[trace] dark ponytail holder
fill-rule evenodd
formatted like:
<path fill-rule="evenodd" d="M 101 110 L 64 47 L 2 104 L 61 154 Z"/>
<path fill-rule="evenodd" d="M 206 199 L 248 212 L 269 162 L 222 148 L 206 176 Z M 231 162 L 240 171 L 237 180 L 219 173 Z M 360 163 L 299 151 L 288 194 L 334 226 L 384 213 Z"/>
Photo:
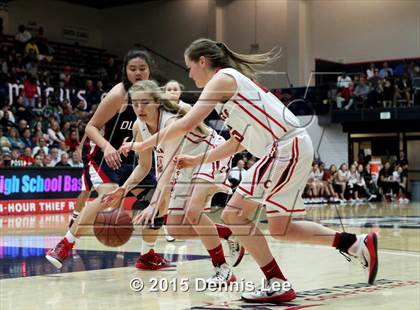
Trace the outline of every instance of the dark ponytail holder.
<path fill-rule="evenodd" d="M 224 48 L 224 44 L 221 42 L 216 42 L 216 46 L 218 46 L 218 47 L 223 49 Z"/>

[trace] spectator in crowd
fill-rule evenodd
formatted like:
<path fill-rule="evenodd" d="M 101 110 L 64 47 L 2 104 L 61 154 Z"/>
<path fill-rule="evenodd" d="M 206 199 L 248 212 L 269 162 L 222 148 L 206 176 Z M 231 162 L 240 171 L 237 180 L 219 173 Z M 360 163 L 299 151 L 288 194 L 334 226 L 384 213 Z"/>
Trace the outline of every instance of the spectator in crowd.
<path fill-rule="evenodd" d="M 115 82 L 115 81 L 119 80 L 118 75 L 118 70 L 117 66 L 113 57 L 109 57 L 111 58 L 108 58 L 107 64 L 105 67 L 105 71 L 106 69 L 108 80 L 107 78 L 108 85 L 112 84 L 112 86 Z"/>
<path fill-rule="evenodd" d="M 21 54 L 23 54 L 24 50 L 26 45 L 32 37 L 32 36 L 28 30 L 25 29 L 27 28 L 23 25 L 19 25 L 18 30 L 18 32 L 15 36 L 15 43 L 16 51 Z"/>
<path fill-rule="evenodd" d="M 370 91 L 368 95 L 367 102 L 367 106 L 370 107 L 377 107 L 378 103 L 381 99 L 382 95 L 382 80 L 380 76 L 379 75 L 379 71 L 378 69 L 374 69 L 374 75 L 368 80 Z"/>
<path fill-rule="evenodd" d="M 383 64 L 383 68 L 380 70 L 379 75 L 382 80 L 385 76 L 387 72 L 389 76 L 393 76 L 394 72 L 393 74 L 393 69 L 390 67 L 389 67 L 387 62 L 385 61 Z"/>
<path fill-rule="evenodd" d="M 31 132 L 30 128 L 25 128 L 23 131 L 23 133 L 21 139 L 25 147 L 26 148 L 30 148 L 32 151 L 32 149 L 35 145 L 31 136 Z"/>
<path fill-rule="evenodd" d="M 394 76 L 398 76 L 397 77 L 404 75 L 408 70 L 408 65 L 407 60 L 404 59 L 401 63 L 396 66 L 394 72 Z"/>
<path fill-rule="evenodd" d="M 34 125 L 33 133 L 34 139 L 39 140 L 37 139 L 43 138 L 47 144 L 49 138 L 48 134 L 43 131 L 43 122 L 41 121 L 37 121 Z"/>
<path fill-rule="evenodd" d="M 370 67 L 366 70 L 366 74 L 368 80 L 369 79 L 374 76 L 375 66 L 374 62 L 373 64 L 372 62 L 369 66 Z"/>
<path fill-rule="evenodd" d="M 35 108 L 35 101 L 38 94 L 36 77 L 32 75 L 28 75 L 28 77 L 24 82 L 23 95 L 24 93 L 24 106 L 27 107 Z"/>
<path fill-rule="evenodd" d="M 51 160 L 51 156 L 50 154 L 46 154 L 46 155 L 43 159 L 43 166 L 46 167 L 53 167 L 56 165 L 52 165 Z"/>
<path fill-rule="evenodd" d="M 351 96 L 351 89 L 353 84 L 350 75 L 349 77 L 345 71 L 343 74 L 338 77 L 337 82 L 338 93 L 337 98 L 337 104 L 338 108 L 342 108 L 343 104 L 348 102 Z"/>
<path fill-rule="evenodd" d="M 11 145 L 11 144 L 9 140 L 6 136 L 4 136 L 3 126 L 1 124 L 0 127 L 0 148 L 2 148 L 4 147 L 9 149 L 10 151 Z"/>
<path fill-rule="evenodd" d="M 3 108 L 3 111 L 0 110 L 0 124 L 2 127 L 7 129 L 8 130 L 11 128 L 13 128 L 17 125 L 9 118 L 13 117 L 13 114 L 9 111 L 8 110 L 8 106 L 7 108 Z M 1 112 L 4 112 L 3 115 Z"/>
<path fill-rule="evenodd" d="M 335 171 L 337 170 L 335 165 L 331 165 L 330 169 L 324 171 L 322 179 L 325 196 L 329 199 L 330 202 L 337 202 L 338 200 L 338 196 L 334 189 L 333 183 Z"/>
<path fill-rule="evenodd" d="M 34 161 L 33 167 L 44 167 L 43 160 L 43 159 L 42 155 L 36 155 Z"/>
<path fill-rule="evenodd" d="M 346 201 L 344 194 L 345 195 L 347 187 L 347 183 L 349 178 L 349 173 L 347 165 L 348 164 L 342 163 L 336 174 L 335 183 L 339 187 L 337 191 L 342 202 Z"/>
<path fill-rule="evenodd" d="M 24 166 L 30 166 L 34 164 L 34 158 L 32 156 L 32 151 L 31 147 L 25 147 L 24 152 L 21 156 L 20 159 L 24 162 Z"/>
<path fill-rule="evenodd" d="M 411 89 L 411 85 L 409 80 L 406 76 L 402 76 L 404 77 L 401 77 L 396 80 L 395 89 L 393 100 L 393 103 L 396 108 L 397 104 L 397 100 L 403 99 L 407 103 L 407 107 L 411 105 L 411 95 L 410 93 Z"/>
<path fill-rule="evenodd" d="M 93 85 L 93 81 L 89 79 L 87 81 L 86 79 L 86 84 L 84 97 L 86 101 L 87 107 L 86 106 L 85 110 L 90 110 L 92 105 L 95 104 L 99 103 L 97 102 L 96 101 L 96 96 L 95 91 Z"/>
<path fill-rule="evenodd" d="M 379 175 L 378 181 L 377 183 L 379 188 L 384 196 L 386 200 L 390 201 L 392 198 L 392 196 L 399 192 L 399 183 L 395 181 L 393 181 L 392 177 L 392 173 L 391 166 L 389 162 L 390 161 L 386 161 L 382 169 L 380 170 Z"/>
<path fill-rule="evenodd" d="M 17 128 L 20 136 L 23 135 L 24 130 L 27 128 L 29 128 L 28 124 L 26 120 L 27 119 L 24 119 L 16 118 L 20 120 L 18 122 L 18 126 Z"/>
<path fill-rule="evenodd" d="M 35 157 L 41 149 L 45 154 L 48 154 L 49 150 L 47 146 L 45 138 L 41 137 L 37 139 L 39 140 L 38 141 L 36 145 L 33 149 L 32 151 L 32 155 L 35 159 Z"/>
<path fill-rule="evenodd" d="M 40 27 L 36 35 L 35 41 L 39 49 L 39 60 L 41 61 L 45 59 L 49 62 L 50 62 L 54 59 L 51 55 L 50 49 L 48 44 L 48 40 L 46 36 L 45 37 L 45 32 L 43 27 Z"/>
<path fill-rule="evenodd" d="M 47 131 L 49 138 L 50 144 L 53 146 L 59 146 L 60 143 L 65 141 L 65 138 L 61 131 L 60 126 L 57 120 L 54 119 L 51 123 L 51 127 L 47 129 Z"/>
<path fill-rule="evenodd" d="M 243 159 L 239 159 L 236 165 L 236 166 L 231 169 L 229 175 L 229 180 L 233 186 L 231 187 L 235 189 L 238 186 L 242 179 L 243 174 L 248 170 L 245 167 L 245 162 Z"/>
<path fill-rule="evenodd" d="M 396 165 L 403 167 L 404 166 L 408 165 L 408 161 L 405 155 L 405 152 L 402 150 L 400 150 L 397 161 L 396 160 Z"/>
<path fill-rule="evenodd" d="M 98 80 L 96 84 L 96 88 L 94 92 L 94 101 L 93 99 L 94 104 L 99 104 L 101 102 L 103 93 L 105 92 L 103 88 L 103 82 L 100 80 Z"/>
<path fill-rule="evenodd" d="M 383 107 L 387 108 L 388 107 L 392 107 L 393 98 L 394 94 L 394 79 L 390 76 L 389 71 L 386 71 L 383 78 L 382 82 L 383 96 L 382 100 L 383 104 Z"/>
<path fill-rule="evenodd" d="M 366 191 L 369 196 L 368 199 L 369 201 L 377 198 L 378 192 L 378 188 L 376 183 L 371 172 L 370 166 L 369 162 L 364 168 L 361 172 L 359 167 L 359 173 L 362 177 L 366 186 Z"/>
<path fill-rule="evenodd" d="M 322 180 L 324 174 L 320 172 L 318 164 L 315 161 L 312 165 L 312 169 L 309 175 L 307 185 L 306 191 L 308 196 L 309 196 L 309 201 L 315 203 L 321 202 L 320 197 L 322 197 L 324 193 L 324 188 Z"/>
<path fill-rule="evenodd" d="M 36 43 L 35 38 L 31 38 L 26 44 L 25 49 L 25 57 L 31 58 L 33 57 L 37 59 L 38 59 L 39 53 L 38 45 Z"/>
<path fill-rule="evenodd" d="M 78 132 L 77 130 L 73 130 L 67 138 L 66 137 L 65 143 L 69 148 L 69 152 L 73 152 L 76 150 L 80 143 Z"/>
<path fill-rule="evenodd" d="M 5 147 L 2 148 L 2 152 L 3 166 L 6 167 L 10 167 L 11 165 L 11 152 L 9 148 Z"/>
<path fill-rule="evenodd" d="M 59 90 L 57 89 L 49 96 L 47 104 L 44 106 L 43 110 L 43 114 L 48 117 L 53 117 L 59 122 L 61 122 L 61 117 L 63 113 L 63 111 L 60 104 Z M 50 122 L 51 124 L 51 119 Z"/>
<path fill-rule="evenodd" d="M 50 150 L 49 154 L 50 156 L 51 165 L 54 166 L 58 163 L 61 159 L 62 152 L 59 152 L 59 149 L 56 147 L 52 147 Z"/>
<path fill-rule="evenodd" d="M 403 168 L 400 166 L 396 166 L 396 167 L 392 175 L 392 181 L 398 183 L 399 188 L 397 194 L 396 199 L 401 203 L 405 203 L 409 202 L 409 201 L 407 197 L 407 178 L 403 171 Z"/>
<path fill-rule="evenodd" d="M 16 148 L 22 151 L 23 151 L 25 145 L 21 139 L 20 138 L 18 130 L 14 127 L 13 127 L 9 129 L 9 134 L 7 138 L 8 138 L 12 148 Z"/>
<path fill-rule="evenodd" d="M 11 163 L 10 165 L 14 167 L 20 167 L 24 166 L 24 162 L 20 159 L 20 150 L 17 148 L 12 148 L 11 155 Z"/>
<path fill-rule="evenodd" d="M 76 114 L 74 114 L 73 109 L 70 103 L 63 103 L 63 112 L 62 121 L 63 123 L 70 122 L 68 123 L 73 123 L 78 121 L 78 118 Z M 64 132 L 64 127 L 63 130 Z"/>
<path fill-rule="evenodd" d="M 60 88 L 67 88 L 70 86 L 71 78 L 71 67 L 67 65 L 65 67 L 64 65 L 63 71 L 59 76 L 60 81 L 59 84 Z"/>
<path fill-rule="evenodd" d="M 83 168 L 84 166 L 84 165 L 80 157 L 79 152 L 75 151 L 72 153 L 72 157 L 70 161 L 69 162 L 71 166 L 72 167 L 76 167 Z"/>
<path fill-rule="evenodd" d="M 54 166 L 59 167 L 71 167 L 71 165 L 69 163 L 69 157 L 68 152 L 67 154 L 66 152 L 61 155 L 61 160 Z"/>
<path fill-rule="evenodd" d="M 365 78 L 362 75 L 359 80 L 359 83 L 356 85 L 348 104 L 345 108 L 345 109 L 349 109 L 350 108 L 355 104 L 355 108 L 363 107 L 366 100 L 370 91 L 369 85 L 366 82 Z"/>
<path fill-rule="evenodd" d="M 170 80 L 170 81 L 166 83 L 164 87 L 165 93 L 168 99 L 172 102 L 183 105 L 186 104 L 180 100 L 184 86 L 177 81 L 175 80 Z"/>

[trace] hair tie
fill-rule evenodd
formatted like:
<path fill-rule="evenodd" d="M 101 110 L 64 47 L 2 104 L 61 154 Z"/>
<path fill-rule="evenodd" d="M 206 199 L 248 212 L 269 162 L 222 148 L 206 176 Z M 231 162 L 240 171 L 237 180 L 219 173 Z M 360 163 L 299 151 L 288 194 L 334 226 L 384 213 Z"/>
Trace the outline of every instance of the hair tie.
<path fill-rule="evenodd" d="M 218 48 L 223 48 L 224 46 L 225 45 L 221 42 L 216 42 L 216 46 L 220 47 Z"/>

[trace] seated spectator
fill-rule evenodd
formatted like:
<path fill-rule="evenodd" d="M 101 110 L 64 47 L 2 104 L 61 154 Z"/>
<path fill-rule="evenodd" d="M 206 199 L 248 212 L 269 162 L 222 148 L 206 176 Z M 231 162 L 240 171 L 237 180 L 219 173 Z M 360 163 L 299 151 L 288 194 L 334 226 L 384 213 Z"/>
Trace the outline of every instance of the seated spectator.
<path fill-rule="evenodd" d="M 244 174 L 247 170 L 245 167 L 245 162 L 243 159 L 239 159 L 236 165 L 236 166 L 231 169 L 229 175 L 229 180 L 231 183 L 233 188 L 235 189 L 239 184 L 242 180 L 243 173 Z"/>
<path fill-rule="evenodd" d="M 393 74 L 393 69 L 389 67 L 387 62 L 385 62 L 383 63 L 383 67 L 380 71 L 379 74 L 380 78 L 384 78 L 387 72 L 390 75 L 388 76 L 393 76 L 394 72 Z"/>
<path fill-rule="evenodd" d="M 49 138 L 50 144 L 52 146 L 59 146 L 61 142 L 63 142 L 65 141 L 65 137 L 64 136 L 61 132 L 60 126 L 58 122 L 59 121 L 53 120 L 51 123 L 51 127 L 47 130 Z"/>
<path fill-rule="evenodd" d="M 252 156 L 246 161 L 245 166 L 246 170 L 248 170 L 255 164 L 256 160 L 257 159 L 253 156 Z"/>
<path fill-rule="evenodd" d="M 337 98 L 337 104 L 338 108 L 341 108 L 343 104 L 348 102 L 351 96 L 351 89 L 353 84 L 350 75 L 349 77 L 345 71 L 343 74 L 338 77 L 337 82 L 338 93 Z"/>
<path fill-rule="evenodd" d="M 39 49 L 39 60 L 41 61 L 45 59 L 49 62 L 50 62 L 54 59 L 51 55 L 50 49 L 48 45 L 48 40 L 44 33 L 44 28 L 40 27 L 38 30 L 35 40 L 37 45 Z"/>
<path fill-rule="evenodd" d="M 364 168 L 363 165 L 359 165 L 358 170 L 358 171 L 360 175 L 363 179 L 365 185 L 365 189 L 368 196 L 368 201 L 370 201 L 377 198 L 378 193 L 378 189 L 376 183 L 373 179 L 370 168 L 370 164 L 367 164 Z M 362 184 L 362 181 L 358 182 Z"/>
<path fill-rule="evenodd" d="M 37 45 L 35 41 L 35 38 L 31 38 L 26 44 L 25 49 L 25 57 L 33 57 L 37 59 L 38 59 L 39 54 L 39 50 Z"/>
<path fill-rule="evenodd" d="M 61 153 L 57 147 L 52 147 L 49 152 L 50 157 L 51 161 L 51 165 L 54 166 L 61 160 L 62 151 Z"/>
<path fill-rule="evenodd" d="M 23 143 L 25 148 L 28 147 L 32 150 L 32 149 L 35 145 L 31 136 L 31 130 L 29 128 L 25 128 L 27 129 L 24 129 L 21 139 Z"/>
<path fill-rule="evenodd" d="M 312 165 L 312 169 L 309 175 L 306 188 L 306 192 L 310 203 L 316 203 L 321 202 L 320 198 L 323 194 L 323 190 L 322 175 L 316 162 L 315 161 Z"/>
<path fill-rule="evenodd" d="M 400 150 L 398 158 L 396 162 L 396 165 L 403 167 L 407 165 L 408 165 L 408 161 L 403 150 Z"/>
<path fill-rule="evenodd" d="M 347 165 L 348 164 L 342 163 L 339 168 L 336 175 L 334 182 L 337 186 L 337 191 L 342 202 L 346 201 L 344 194 L 345 195 L 347 187 L 347 183 L 349 178 L 349 173 Z"/>
<path fill-rule="evenodd" d="M 375 66 L 374 62 L 373 64 L 372 62 L 369 67 L 366 71 L 367 80 L 368 79 L 369 79 L 374 76 Z"/>
<path fill-rule="evenodd" d="M 43 125 L 42 121 L 39 121 L 34 124 L 35 126 L 35 128 L 33 130 L 33 136 L 35 141 L 39 139 L 39 138 L 43 138 L 45 140 L 46 144 L 48 144 L 49 138 L 48 134 L 44 133 L 43 129 Z"/>
<path fill-rule="evenodd" d="M 5 147 L 2 148 L 2 153 L 3 167 L 10 167 L 11 165 L 11 152 L 9 148 Z"/>
<path fill-rule="evenodd" d="M 368 95 L 370 91 L 369 85 L 366 82 L 365 78 L 363 77 L 364 76 L 360 77 L 359 82 L 356 86 L 347 106 L 345 106 L 345 110 L 351 108 L 355 103 L 355 108 L 362 107 L 367 99 Z"/>
<path fill-rule="evenodd" d="M 36 155 L 34 161 L 33 167 L 44 167 L 43 161 L 43 157 L 40 155 Z"/>
<path fill-rule="evenodd" d="M 25 164 L 23 165 L 28 166 L 29 166 L 33 165 L 34 161 L 34 158 L 32 156 L 32 151 L 31 147 L 25 147 L 24 152 L 21 156 L 20 158 Z"/>
<path fill-rule="evenodd" d="M 406 60 L 404 59 L 401 63 L 396 66 L 394 72 L 394 76 L 401 76 L 405 74 L 407 72 L 408 68 L 408 64 Z"/>
<path fill-rule="evenodd" d="M 393 98 L 393 103 L 396 108 L 397 106 L 397 100 L 402 99 L 406 101 L 408 107 L 411 106 L 411 93 L 410 95 L 411 89 L 411 84 L 407 76 L 404 76 L 397 79 L 395 85 L 395 90 Z"/>
<path fill-rule="evenodd" d="M 69 163 L 69 157 L 68 153 L 63 153 L 61 156 L 61 160 L 54 166 L 57 167 L 71 167 L 71 165 Z"/>
<path fill-rule="evenodd" d="M 6 136 L 4 136 L 3 126 L 0 125 L 0 148 L 8 148 L 10 152 L 11 144 L 9 140 Z"/>
<path fill-rule="evenodd" d="M 80 142 L 78 134 L 78 131 L 74 130 L 70 133 L 69 137 L 65 140 L 65 144 L 69 147 L 69 152 L 74 152 L 77 148 L 79 146 Z"/>
<path fill-rule="evenodd" d="M 49 150 L 46 144 L 46 142 L 45 138 L 41 138 L 43 137 L 39 138 L 38 137 L 38 141 L 32 151 L 32 155 L 35 159 L 36 154 L 41 150 L 46 154 L 48 154 Z"/>
<path fill-rule="evenodd" d="M 374 69 L 374 75 L 370 78 L 368 80 L 370 91 L 368 95 L 367 102 L 367 106 L 372 108 L 373 107 L 374 108 L 378 106 L 378 102 L 381 100 L 382 96 L 383 89 L 382 88 L 382 80 L 380 76 L 379 75 L 379 71 L 378 69 Z"/>
<path fill-rule="evenodd" d="M 69 162 L 71 166 L 72 167 L 76 167 L 83 168 L 84 166 L 83 162 L 82 161 L 78 152 L 76 151 L 75 150 L 72 154 L 72 157 L 70 161 Z"/>
<path fill-rule="evenodd" d="M 396 166 L 396 167 L 392 175 L 392 181 L 397 182 L 399 186 L 399 189 L 397 193 L 396 199 L 401 203 L 405 203 L 409 202 L 407 195 L 408 191 L 407 190 L 407 180 L 405 175 L 403 172 L 403 168 L 400 166 Z"/>
<path fill-rule="evenodd" d="M 52 165 L 51 160 L 51 156 L 48 154 L 44 157 L 43 162 L 43 166 L 46 167 L 53 167 L 56 165 Z"/>
<path fill-rule="evenodd" d="M 382 169 L 380 170 L 379 175 L 378 182 L 378 186 L 385 198 L 389 201 L 392 199 L 392 196 L 399 192 L 399 183 L 395 181 L 393 181 L 392 177 L 392 173 L 391 166 L 389 162 L 390 161 L 386 161 Z"/>
<path fill-rule="evenodd" d="M 12 127 L 16 127 L 14 114 L 10 110 L 10 106 L 4 104 L 0 111 L 0 123 L 3 127 L 3 128 L 7 129 Z"/>
<path fill-rule="evenodd" d="M 49 118 L 52 117 L 59 122 L 61 122 L 61 117 L 63 113 L 63 111 L 61 107 L 59 91 L 57 88 L 48 98 L 47 103 L 44 107 L 42 112 L 44 113 L 42 114 Z M 50 122 L 51 124 L 51 119 Z"/>
<path fill-rule="evenodd" d="M 15 41 L 16 51 L 21 54 L 23 54 L 24 50 L 25 47 L 27 43 L 32 37 L 30 33 L 26 28 L 24 25 L 19 25 L 18 30 L 18 32 L 15 36 Z"/>
<path fill-rule="evenodd" d="M 383 107 L 388 108 L 388 107 L 392 107 L 393 97 L 395 89 L 394 84 L 394 79 L 390 76 L 388 72 L 385 72 L 385 75 L 383 81 L 382 79 L 383 98 L 382 96 Z"/>
<path fill-rule="evenodd" d="M 10 127 L 8 138 L 12 148 L 16 148 L 22 151 L 24 151 L 23 150 L 25 146 L 23 142 L 20 138 L 17 128 L 13 127 L 11 129 Z"/>
<path fill-rule="evenodd" d="M 20 167 L 24 166 L 24 162 L 20 159 L 20 150 L 17 148 L 12 148 L 11 155 L 11 163 L 10 165 L 14 167 Z"/>

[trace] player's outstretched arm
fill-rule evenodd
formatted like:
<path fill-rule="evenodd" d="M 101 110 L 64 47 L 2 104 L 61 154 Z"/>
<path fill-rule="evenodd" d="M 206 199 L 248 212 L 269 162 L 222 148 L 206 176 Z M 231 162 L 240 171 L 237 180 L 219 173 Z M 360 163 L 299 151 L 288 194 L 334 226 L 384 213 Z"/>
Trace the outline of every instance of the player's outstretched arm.
<path fill-rule="evenodd" d="M 194 156 L 183 154 L 174 157 L 174 162 L 178 169 L 193 167 L 204 163 L 208 163 L 218 161 L 232 156 L 237 153 L 241 152 L 245 149 L 236 138 L 232 137 L 229 140 L 221 144 L 217 147 L 205 153 L 199 154 Z"/>

